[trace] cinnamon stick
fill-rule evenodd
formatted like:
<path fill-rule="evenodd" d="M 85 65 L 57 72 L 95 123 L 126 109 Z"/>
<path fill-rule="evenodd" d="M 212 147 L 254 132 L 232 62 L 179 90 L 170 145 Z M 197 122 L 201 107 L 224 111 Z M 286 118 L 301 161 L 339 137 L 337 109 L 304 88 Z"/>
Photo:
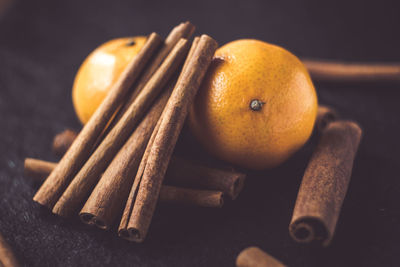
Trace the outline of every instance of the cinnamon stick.
<path fill-rule="evenodd" d="M 189 39 L 195 31 L 195 26 L 188 21 L 180 24 L 173 28 L 165 40 L 163 45 L 160 50 L 152 61 L 150 65 L 145 70 L 142 76 L 135 87 L 135 90 L 131 94 L 128 100 L 119 111 L 116 115 L 111 124 L 110 129 L 118 122 L 131 104 L 133 103 L 140 92 L 144 87 L 150 78 L 161 64 L 166 57 L 173 49 L 180 39 Z M 104 133 L 105 136 L 108 131 L 107 129 Z M 99 139 L 102 140 L 101 136 Z"/>
<path fill-rule="evenodd" d="M 199 189 L 205 189 L 221 191 L 232 199 L 236 199 L 243 187 L 246 175 L 237 171 L 212 168 L 198 164 L 182 158 L 172 157 L 171 161 L 170 161 L 166 175 L 166 183 L 173 185 L 177 185 L 185 187 L 189 187 Z"/>
<path fill-rule="evenodd" d="M 62 132 L 56 135 L 54 139 L 53 140 L 52 149 L 54 153 L 58 156 L 63 156 L 70 146 L 75 139 L 78 134 L 77 132 L 70 129 L 67 129 Z"/>
<path fill-rule="evenodd" d="M 208 191 L 221 192 L 225 195 L 229 192 L 237 190 L 239 184 L 243 182 L 244 174 L 236 172 L 207 167 L 179 158 L 173 157 L 170 162 L 171 163 L 169 167 L 165 178 L 167 185 L 182 188 L 186 187 L 192 189 L 208 189 Z M 46 179 L 49 174 L 55 167 L 57 163 L 50 162 L 31 158 L 25 158 L 24 171 L 25 175 L 31 177 L 36 183 L 41 183 Z M 169 176 L 172 173 L 177 173 L 179 177 Z M 172 169 L 176 168 L 183 168 L 185 169 L 182 171 L 180 170 L 176 171 Z M 119 190 L 116 186 L 112 186 L 115 190 Z M 198 173 L 203 173 L 204 176 L 199 176 Z M 228 184 L 225 179 L 232 182 Z M 124 179 L 123 174 L 119 179 Z M 231 179 L 226 175 L 232 175 Z M 125 173 L 130 173 L 128 169 Z M 131 168 L 128 164 L 126 167 Z M 217 181 L 220 179 L 224 181 Z"/>
<path fill-rule="evenodd" d="M 362 63 L 338 62 L 319 60 L 313 60 L 305 59 L 303 62 L 310 73 L 311 77 L 316 80 L 323 81 L 400 81 L 400 63 Z"/>
<path fill-rule="evenodd" d="M 118 232 L 121 237 L 128 239 L 130 238 L 130 234 L 127 228 L 132 210 L 134 206 L 142 175 L 147 163 L 148 158 L 156 136 L 162 120 L 161 121 L 162 114 L 159 119 L 156 125 L 149 140 L 142 158 L 137 172 L 126 203 L 121 220 Z M 200 37 L 195 37 L 189 52 L 186 60 L 182 69 L 182 71 L 185 70 L 197 47 Z M 165 107 L 163 113 L 165 112 Z"/>
<path fill-rule="evenodd" d="M 338 119 L 339 116 L 335 109 L 332 108 L 328 106 L 320 105 L 318 108 L 317 116 L 316 121 L 315 123 L 317 132 L 321 132 L 325 129 L 328 124 Z"/>
<path fill-rule="evenodd" d="M 142 157 L 149 139 L 168 100 L 176 80 L 169 84 L 169 88 L 162 94 L 154 105 L 117 154 L 105 171 L 86 202 L 79 214 L 82 220 L 86 223 L 94 224 L 104 229 L 109 228 L 114 220 L 122 211 L 137 171 L 138 166 Z"/>
<path fill-rule="evenodd" d="M 186 55 L 188 48 L 187 40 L 181 39 L 147 83 L 123 115 L 106 136 L 71 182 L 65 191 L 55 205 L 52 212 L 61 216 L 69 216 L 80 207 L 82 203 L 88 196 L 90 191 L 98 180 L 101 174 L 106 168 L 112 159 L 124 143 L 142 118 L 149 107 L 175 71 L 176 71 Z"/>
<path fill-rule="evenodd" d="M 20 265 L 19 264 L 11 249 L 1 234 L 0 235 L 0 266 L 9 267 L 17 267 Z"/>
<path fill-rule="evenodd" d="M 124 100 L 129 91 L 130 87 L 134 83 L 145 66 L 157 49 L 161 43 L 161 39 L 156 33 L 152 33 L 141 50 L 128 65 L 99 107 L 86 124 L 72 144 L 70 148 L 50 175 L 42 185 L 36 194 L 33 199 L 37 202 L 47 207 L 52 208 L 73 177 L 88 158 L 94 144 L 101 133 L 117 109 Z"/>
<path fill-rule="evenodd" d="M 289 228 L 290 234 L 295 241 L 305 243 L 322 243 L 325 247 L 329 244 L 333 236 L 344 198 L 346 194 L 351 175 L 354 158 L 360 142 L 362 131 L 356 123 L 348 121 L 337 121 L 329 124 L 322 133 L 320 140 L 313 154 L 307 167 L 300 187 Z"/>
<path fill-rule="evenodd" d="M 43 183 L 48 176 L 53 170 L 56 167 L 57 163 L 50 162 L 37 159 L 30 158 L 26 158 L 24 162 L 24 175 L 27 176 L 31 177 L 34 181 L 39 183 Z"/>
<path fill-rule="evenodd" d="M 193 206 L 203 207 L 207 207 L 220 208 L 224 205 L 224 194 L 219 191 L 203 190 L 199 190 L 179 187 L 163 185 L 160 191 L 160 201 L 164 203 L 175 203 Z"/>
<path fill-rule="evenodd" d="M 165 179 L 167 184 L 170 185 L 183 186 L 196 189 L 204 189 L 221 191 L 232 200 L 236 199 L 243 187 L 246 178 L 246 174 L 231 170 L 226 170 L 208 167 L 185 159 L 173 156 L 169 164 Z M 324 121 L 325 114 L 329 114 L 332 110 L 324 106 L 320 106 L 317 120 L 316 127 L 321 124 L 318 121 Z M 32 173 L 27 173 L 28 176 L 39 175 L 39 179 L 44 180 L 43 176 L 47 176 L 51 171 L 41 171 L 36 169 L 33 162 L 32 164 L 35 169 Z M 68 149 L 69 137 L 64 140 L 59 141 L 66 144 L 66 145 L 62 147 Z M 36 168 L 46 168 L 46 164 L 40 165 Z M 322 112 L 325 108 L 327 112 Z M 33 159 L 25 159 L 29 161 Z M 51 163 L 52 169 L 53 167 L 53 163 Z M 71 143 L 74 140 L 70 140 Z M 28 171 L 27 168 L 24 169 Z"/>
<path fill-rule="evenodd" d="M 237 171 L 231 170 L 213 168 L 178 157 L 172 156 L 170 163 L 169 163 L 167 172 L 165 175 L 165 183 L 169 185 L 183 186 L 189 188 L 214 190 L 223 192 L 225 196 L 227 196 L 232 200 L 236 199 L 240 192 L 242 191 L 244 183 L 246 179 L 246 174 Z M 40 172 L 40 170 L 36 170 L 35 166 L 36 162 L 32 163 L 34 170 L 32 174 L 26 174 L 29 176 L 38 175 L 42 182 L 44 180 L 43 176 L 47 176 L 51 172 L 49 171 Z M 321 111 L 326 109 L 326 112 L 321 112 L 321 117 L 318 112 L 317 126 L 321 124 L 318 120 L 323 121 L 324 115 L 334 111 L 333 110 L 321 105 Z M 45 164 L 39 164 L 38 168 L 46 168 Z M 27 159 L 24 161 L 33 160 L 31 159 Z M 141 142 L 135 142 L 136 145 Z M 141 128 L 140 124 L 137 129 Z M 150 126 L 152 122 L 148 122 Z M 68 145 L 64 147 L 68 149 Z M 127 143 L 123 146 L 126 146 L 128 142 Z"/>
<path fill-rule="evenodd" d="M 173 156 L 169 164 L 165 179 L 168 185 L 184 186 L 190 188 L 222 191 L 226 196 L 233 200 L 237 198 L 243 187 L 246 178 L 246 174 L 231 170 L 226 170 L 208 167 L 179 157 Z M 26 173 L 29 176 L 39 175 L 40 182 L 44 180 L 43 176 L 46 176 L 51 172 L 46 169 L 42 172 L 36 169 L 31 173 Z M 66 140 L 59 140 L 66 145 L 61 147 L 66 150 L 69 146 L 68 143 L 74 141 L 67 137 Z M 321 119 L 319 114 L 318 116 L 316 125 L 319 126 L 318 120 L 322 121 L 325 113 L 321 113 Z M 321 106 L 321 111 L 326 108 L 327 110 L 327 114 L 332 111 L 325 106 Z M 46 168 L 46 164 L 39 164 L 36 168 Z M 68 131 L 75 133 L 75 137 L 77 133 L 70 130 Z M 56 165 L 51 163 L 52 168 L 50 170 Z M 35 161 L 32 164 L 34 169 Z M 62 153 L 61 149 L 58 153 Z"/>
<path fill-rule="evenodd" d="M 236 266 L 239 267 L 283 267 L 287 266 L 285 265 L 278 260 L 259 248 L 257 247 L 249 247 L 240 252 L 236 260 Z"/>
<path fill-rule="evenodd" d="M 188 205 L 204 207 L 220 207 L 223 205 L 224 193 L 216 190 L 201 190 L 190 188 L 186 188 L 178 186 L 162 185 L 160 193 L 160 202 L 167 203 L 175 203 L 183 205 Z M 56 163 L 30 158 L 25 158 L 25 174 L 33 178 L 35 182 L 42 183 L 51 171 L 58 164 Z M 81 218 L 85 223 L 92 224 L 96 224 L 96 218 L 90 213 L 85 214 L 81 213 Z M 195 164 L 194 169 L 190 172 L 197 172 Z M 97 224 L 102 225 L 101 219 Z M 114 188 L 118 190 L 115 186 Z M 189 180 L 190 176 L 188 176 Z"/>
<path fill-rule="evenodd" d="M 140 185 L 127 225 L 121 225 L 120 228 L 127 228 L 129 235 L 129 239 L 138 242 L 142 242 L 146 236 L 156 205 L 163 180 L 175 145 L 181 130 L 188 111 L 189 106 L 193 101 L 199 87 L 210 64 L 215 51 L 217 47 L 217 43 L 213 39 L 206 35 L 202 35 L 198 43 L 192 56 L 188 58 L 170 98 L 160 119 L 160 123 L 153 135 L 155 136 L 151 147 L 147 146 L 146 150 L 149 149 L 148 158 L 142 157 L 146 162 L 142 174 L 140 168 L 135 179 L 140 180 Z"/>

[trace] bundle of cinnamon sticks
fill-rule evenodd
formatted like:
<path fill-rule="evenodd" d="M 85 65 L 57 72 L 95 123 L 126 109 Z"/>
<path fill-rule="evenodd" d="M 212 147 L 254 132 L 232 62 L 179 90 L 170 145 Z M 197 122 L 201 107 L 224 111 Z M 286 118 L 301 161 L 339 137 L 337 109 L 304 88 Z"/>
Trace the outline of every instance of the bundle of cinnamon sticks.
<path fill-rule="evenodd" d="M 51 209 L 53 213 L 65 217 L 78 214 L 83 222 L 107 230 L 116 220 L 120 218 L 119 236 L 132 241 L 141 242 L 145 239 L 158 201 L 208 207 L 221 207 L 224 202 L 224 194 L 233 199 L 239 194 L 246 175 L 230 170 L 222 170 L 211 168 L 171 156 L 178 138 L 190 106 L 210 64 L 217 46 L 217 42 L 207 35 L 196 37 L 190 45 L 189 39 L 194 31 L 194 26 L 187 21 L 175 27 L 164 41 L 158 34 L 152 33 L 139 53 L 128 65 L 96 111 L 78 134 L 68 131 L 55 138 L 54 145 L 59 148 L 57 152 L 64 155 L 57 164 L 34 159 L 25 159 L 25 173 L 43 182 L 33 200 Z"/>

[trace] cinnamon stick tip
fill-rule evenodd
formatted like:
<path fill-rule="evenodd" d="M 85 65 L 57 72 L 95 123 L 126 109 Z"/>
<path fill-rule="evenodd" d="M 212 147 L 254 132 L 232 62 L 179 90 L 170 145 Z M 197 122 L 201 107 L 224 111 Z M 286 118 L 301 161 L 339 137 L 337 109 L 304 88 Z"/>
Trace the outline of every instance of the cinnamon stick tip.
<path fill-rule="evenodd" d="M 219 192 L 219 197 L 218 201 L 219 201 L 217 206 L 215 207 L 221 208 L 223 207 L 225 200 L 224 201 L 225 197 L 223 192 Z"/>
<path fill-rule="evenodd" d="M 247 176 L 247 175 L 243 173 L 239 173 L 237 177 L 230 190 L 231 199 L 234 200 L 238 197 L 239 194 L 242 190 L 244 186 L 245 180 Z"/>
<path fill-rule="evenodd" d="M 138 243 L 140 243 L 144 241 L 144 238 L 142 238 L 138 229 L 132 228 L 127 229 L 123 228 L 118 231 L 118 234 L 120 237 L 129 241 L 134 241 Z"/>
<path fill-rule="evenodd" d="M 93 214 L 89 213 L 85 213 L 81 212 L 79 215 L 80 218 L 83 223 L 90 225 L 94 225 L 95 223 L 94 217 L 96 217 Z"/>
<path fill-rule="evenodd" d="M 97 218 L 94 218 L 94 224 L 99 228 L 105 230 L 109 229 L 109 225 L 108 225 L 103 221 Z"/>
<path fill-rule="evenodd" d="M 281 262 L 261 249 L 255 246 L 252 246 L 245 249 L 240 252 L 236 259 L 236 266 L 239 267 L 249 267 L 258 266 L 279 267 L 283 267 L 287 266 L 285 265 Z"/>
<path fill-rule="evenodd" d="M 52 213 L 58 215 L 58 216 L 66 218 L 71 216 L 72 215 L 72 211 L 68 210 L 63 206 L 62 205 L 58 205 L 59 202 L 57 202 L 54 206 L 52 210 Z"/>
<path fill-rule="evenodd" d="M 30 158 L 25 158 L 24 163 L 24 168 L 23 172 L 24 176 L 30 176 L 31 174 L 30 166 L 32 165 L 32 159 Z"/>
<path fill-rule="evenodd" d="M 330 242 L 332 235 L 328 230 L 327 225 L 325 225 L 324 221 L 319 219 L 315 217 L 304 216 L 297 219 L 290 224 L 289 229 L 290 236 L 297 242 L 302 243 L 321 243 L 326 246 Z"/>

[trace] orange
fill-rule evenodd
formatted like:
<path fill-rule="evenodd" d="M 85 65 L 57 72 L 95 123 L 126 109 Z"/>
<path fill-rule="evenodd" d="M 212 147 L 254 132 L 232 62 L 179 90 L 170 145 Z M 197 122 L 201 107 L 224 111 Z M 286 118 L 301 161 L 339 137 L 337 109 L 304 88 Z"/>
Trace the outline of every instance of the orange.
<path fill-rule="evenodd" d="M 82 124 L 86 123 L 105 97 L 126 66 L 138 53 L 146 41 L 146 37 L 140 36 L 136 37 L 131 37 L 115 39 L 107 42 L 97 48 L 84 60 L 77 73 L 73 84 L 72 95 L 74 108 L 78 117 Z"/>
<path fill-rule="evenodd" d="M 283 48 L 257 40 L 246 40 L 232 41 L 217 50 L 211 66 L 189 114 L 189 125 L 193 133 L 205 148 L 220 159 L 251 169 L 264 169 L 274 167 L 282 163 L 306 143 L 311 134 L 317 114 L 317 96 L 309 75 L 305 67 L 297 57 Z"/>

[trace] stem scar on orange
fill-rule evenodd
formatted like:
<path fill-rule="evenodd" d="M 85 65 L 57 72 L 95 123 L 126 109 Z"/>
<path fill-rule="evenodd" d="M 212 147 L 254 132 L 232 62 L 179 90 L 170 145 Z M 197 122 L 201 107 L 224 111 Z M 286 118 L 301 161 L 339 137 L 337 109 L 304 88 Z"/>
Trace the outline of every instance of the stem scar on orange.
<path fill-rule="evenodd" d="M 263 169 L 275 167 L 283 162 L 306 143 L 311 134 L 316 117 L 318 104 L 315 90 L 307 70 L 298 58 L 283 48 L 262 41 L 245 39 L 232 42 L 225 45 L 217 50 L 211 67 L 205 79 L 189 114 L 189 125 L 194 135 L 207 150 L 221 159 L 250 169 Z"/>
<path fill-rule="evenodd" d="M 103 100 L 124 69 L 134 56 L 136 56 L 146 41 L 146 37 L 141 36 L 133 37 L 120 38 L 108 41 L 97 48 L 86 58 L 80 67 L 75 77 L 72 92 L 73 104 L 77 115 L 82 124 L 85 124 Z"/>

